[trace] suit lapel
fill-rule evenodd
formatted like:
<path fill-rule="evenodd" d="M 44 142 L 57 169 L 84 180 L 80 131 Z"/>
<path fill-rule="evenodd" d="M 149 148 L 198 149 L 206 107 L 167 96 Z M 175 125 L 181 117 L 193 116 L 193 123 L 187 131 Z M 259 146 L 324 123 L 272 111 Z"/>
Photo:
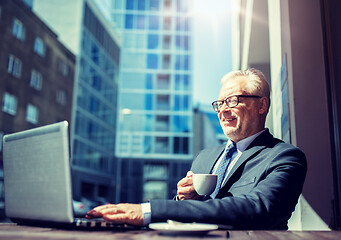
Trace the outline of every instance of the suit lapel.
<path fill-rule="evenodd" d="M 225 146 L 226 145 L 221 145 L 211 149 L 207 149 L 203 152 L 199 154 L 195 161 L 195 164 L 193 164 L 191 170 L 195 173 L 212 173 L 212 170 L 217 161 L 220 157 L 224 150 Z"/>
<path fill-rule="evenodd" d="M 236 171 L 243 163 L 247 161 L 264 148 L 265 147 L 256 146 L 258 147 L 254 147 L 251 149 L 245 150 L 235 164 L 231 170 L 227 177 L 223 183 L 224 186 L 227 182 Z"/>
<path fill-rule="evenodd" d="M 258 152 L 259 152 L 265 148 L 266 148 L 267 144 L 272 136 L 269 132 L 268 130 L 267 130 L 257 137 L 241 155 L 231 170 L 228 176 L 223 183 L 223 186 L 229 181 L 238 168 L 251 158 L 258 154 Z"/>
<path fill-rule="evenodd" d="M 214 151 L 216 152 L 212 153 L 217 155 L 211 157 L 210 159 L 212 159 L 211 161 L 207 161 L 207 166 L 206 164 L 205 169 L 208 169 L 210 173 L 213 173 L 213 169 L 216 163 L 219 159 L 223 153 L 225 148 L 225 145 L 221 145 L 221 147 L 220 145 L 218 151 Z"/>

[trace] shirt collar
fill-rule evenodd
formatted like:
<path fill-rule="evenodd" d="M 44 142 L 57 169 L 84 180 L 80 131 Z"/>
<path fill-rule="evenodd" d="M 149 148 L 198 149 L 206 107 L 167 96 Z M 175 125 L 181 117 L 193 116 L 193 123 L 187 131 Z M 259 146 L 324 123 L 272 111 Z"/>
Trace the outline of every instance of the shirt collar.
<path fill-rule="evenodd" d="M 264 129 L 259 132 L 240 141 L 236 143 L 237 150 L 241 152 L 245 151 L 245 150 L 252 142 L 256 138 L 267 129 Z M 225 150 L 231 143 L 232 145 L 232 140 L 230 139 L 229 139 L 226 145 Z"/>

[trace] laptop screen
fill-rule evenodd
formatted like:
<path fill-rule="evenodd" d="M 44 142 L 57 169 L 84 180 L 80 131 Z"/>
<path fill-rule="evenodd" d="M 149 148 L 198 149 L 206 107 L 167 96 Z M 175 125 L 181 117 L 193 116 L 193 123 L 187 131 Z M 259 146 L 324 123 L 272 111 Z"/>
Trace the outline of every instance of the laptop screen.
<path fill-rule="evenodd" d="M 68 124 L 66 121 L 58 123 L 3 136 L 3 145 L 4 176 L 5 198 L 5 209 L 8 218 L 35 220 L 61 222 L 73 222 L 72 194 L 69 152 L 68 133 Z"/>

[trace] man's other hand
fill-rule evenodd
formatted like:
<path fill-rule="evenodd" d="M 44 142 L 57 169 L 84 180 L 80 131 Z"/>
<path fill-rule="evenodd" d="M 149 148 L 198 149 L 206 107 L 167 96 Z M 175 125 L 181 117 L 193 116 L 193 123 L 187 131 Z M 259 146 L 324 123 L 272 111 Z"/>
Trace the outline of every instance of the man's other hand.
<path fill-rule="evenodd" d="M 189 200 L 187 199 L 197 200 L 202 198 L 202 196 L 198 195 L 194 188 L 193 183 L 193 174 L 195 174 L 191 171 L 188 171 L 186 177 L 180 180 L 177 185 L 177 196 L 179 200 Z"/>
<path fill-rule="evenodd" d="M 90 219 L 94 218 L 98 218 L 102 217 L 105 221 L 121 224 L 128 224 L 138 226 L 142 226 L 143 224 L 143 217 L 142 208 L 140 204 L 106 204 L 108 205 L 104 205 L 97 207 L 90 211 L 86 214 L 86 218 Z"/>

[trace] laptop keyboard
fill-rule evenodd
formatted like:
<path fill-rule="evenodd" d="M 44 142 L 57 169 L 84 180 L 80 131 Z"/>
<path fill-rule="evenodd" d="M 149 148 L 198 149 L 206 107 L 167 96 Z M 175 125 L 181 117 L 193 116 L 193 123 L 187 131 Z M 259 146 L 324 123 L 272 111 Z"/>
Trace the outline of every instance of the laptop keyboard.
<path fill-rule="evenodd" d="M 116 229 L 129 230 L 138 229 L 140 228 L 131 225 L 123 224 L 119 224 L 110 222 L 106 222 L 103 218 L 94 219 L 80 218 L 75 218 L 74 221 L 74 223 L 76 227 L 95 228 L 105 228 Z"/>

